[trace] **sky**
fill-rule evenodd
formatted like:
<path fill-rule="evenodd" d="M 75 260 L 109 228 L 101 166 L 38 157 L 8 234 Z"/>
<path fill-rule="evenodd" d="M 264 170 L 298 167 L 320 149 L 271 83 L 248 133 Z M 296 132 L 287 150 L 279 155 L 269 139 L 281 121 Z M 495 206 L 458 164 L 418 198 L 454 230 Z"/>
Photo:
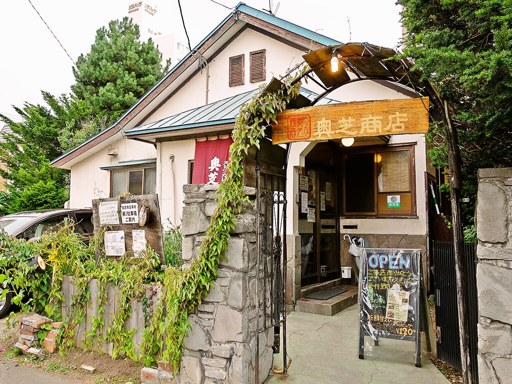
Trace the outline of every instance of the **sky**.
<path fill-rule="evenodd" d="M 98 29 L 107 26 L 109 21 L 127 16 L 128 5 L 137 0 L 1 0 L 0 8 L 0 113 L 15 120 L 19 119 L 12 106 L 22 107 L 25 103 L 42 104 L 41 90 L 47 91 L 54 95 L 68 94 L 74 81 L 72 71 L 73 63 L 80 54 L 86 54 L 90 49 Z M 393 0 L 273 0 L 271 5 L 276 16 L 343 42 L 366 42 L 396 49 L 401 38 L 400 9 Z M 192 47 L 198 43 L 230 13 L 231 9 L 239 3 L 235 0 L 181 0 L 183 15 Z M 154 0 L 148 2 L 157 5 L 161 32 L 184 35 L 177 0 Z M 257 9 L 269 9 L 269 0 L 244 0 L 246 4 Z M 34 6 L 53 32 L 55 38 L 36 12 Z"/>

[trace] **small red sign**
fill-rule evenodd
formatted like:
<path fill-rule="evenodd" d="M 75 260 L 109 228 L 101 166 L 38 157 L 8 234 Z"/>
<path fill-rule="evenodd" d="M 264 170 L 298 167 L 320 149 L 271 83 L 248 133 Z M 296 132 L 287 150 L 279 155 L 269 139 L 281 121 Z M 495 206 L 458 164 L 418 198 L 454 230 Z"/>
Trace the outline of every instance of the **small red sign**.
<path fill-rule="evenodd" d="M 296 115 L 288 117 L 288 140 L 306 140 L 310 138 L 312 134 L 311 123 L 311 116 L 307 114 L 299 114 L 301 115 Z"/>

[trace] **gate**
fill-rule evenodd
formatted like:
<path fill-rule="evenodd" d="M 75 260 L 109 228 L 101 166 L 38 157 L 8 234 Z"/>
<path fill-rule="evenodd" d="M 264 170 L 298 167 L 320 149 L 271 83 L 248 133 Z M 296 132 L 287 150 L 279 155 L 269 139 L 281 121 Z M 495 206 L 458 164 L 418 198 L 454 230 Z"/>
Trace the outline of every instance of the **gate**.
<path fill-rule="evenodd" d="M 433 241 L 431 249 L 434 263 L 434 280 L 436 303 L 436 328 L 437 354 L 439 359 L 449 364 L 455 368 L 461 370 L 457 301 L 454 246 L 452 242 Z M 466 290 L 465 294 L 468 300 L 468 328 L 470 367 L 474 382 L 478 382 L 477 359 L 477 312 L 476 267 L 476 244 L 464 244 L 462 257 L 464 268 L 463 272 L 466 276 Z"/>
<path fill-rule="evenodd" d="M 285 307 L 286 265 L 286 252 L 285 230 L 286 222 L 286 203 L 285 192 L 286 179 L 284 175 L 260 171 L 258 163 L 256 170 L 256 177 L 257 201 L 256 210 L 260 214 L 256 215 L 258 232 L 257 245 L 257 261 L 256 270 L 258 274 L 256 292 L 262 292 L 258 296 L 256 325 L 259 333 L 273 328 L 274 339 L 273 344 L 273 353 L 279 353 L 281 346 L 283 350 L 283 360 L 286 356 L 286 312 Z M 259 351 L 256 355 L 256 367 L 259 367 Z M 283 361 L 284 373 L 286 375 L 286 365 Z M 257 352 L 260 347 L 258 337 L 257 341 Z M 282 328 L 282 341 L 281 338 L 281 326 Z M 256 382 L 260 382 L 258 376 Z"/>

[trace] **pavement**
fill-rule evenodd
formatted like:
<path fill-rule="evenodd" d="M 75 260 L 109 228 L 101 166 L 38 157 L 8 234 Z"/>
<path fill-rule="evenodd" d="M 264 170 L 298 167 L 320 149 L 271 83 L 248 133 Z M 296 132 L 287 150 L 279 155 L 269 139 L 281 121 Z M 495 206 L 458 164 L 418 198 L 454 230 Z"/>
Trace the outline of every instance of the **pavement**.
<path fill-rule="evenodd" d="M 389 339 L 379 339 L 379 346 L 374 346 L 371 338 L 365 336 L 365 360 L 358 358 L 359 338 L 358 305 L 354 305 L 334 316 L 325 316 L 299 312 L 291 312 L 287 318 L 287 353 L 291 363 L 288 369 L 288 377 L 284 378 L 279 374 L 275 374 L 266 383 L 317 384 L 390 384 L 405 383 L 424 384 L 446 384 L 450 382 L 431 362 L 425 354 L 422 355 L 422 367 L 415 367 L 415 342 Z M 283 358 L 280 354 L 274 356 L 274 369 L 283 369 Z"/>
<path fill-rule="evenodd" d="M 60 374 L 46 372 L 35 367 L 25 366 L 14 361 L 5 361 L 0 359 L 0 384 L 50 384 L 82 384 L 82 381 L 73 379 L 67 378 Z"/>

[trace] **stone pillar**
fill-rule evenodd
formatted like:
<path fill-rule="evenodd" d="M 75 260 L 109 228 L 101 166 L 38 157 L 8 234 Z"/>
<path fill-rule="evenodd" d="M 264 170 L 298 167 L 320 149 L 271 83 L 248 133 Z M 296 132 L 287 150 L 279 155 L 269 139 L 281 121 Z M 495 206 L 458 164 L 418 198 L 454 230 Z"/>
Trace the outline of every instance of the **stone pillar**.
<path fill-rule="evenodd" d="M 477 227 L 478 244 L 477 249 L 478 264 L 477 271 L 478 306 L 479 312 L 478 335 L 478 360 L 479 382 L 493 384 L 509 382 L 512 375 L 512 301 L 511 297 L 512 287 L 512 168 L 500 169 L 479 169 L 478 176 Z"/>
<path fill-rule="evenodd" d="M 272 347 L 273 339 L 273 330 L 257 331 L 256 284 L 256 218 L 254 210 L 255 192 L 254 188 L 245 188 L 250 200 L 236 220 L 236 227 L 230 236 L 226 257 L 221 263 L 216 281 L 206 299 L 190 317 L 192 327 L 186 340 L 181 369 L 176 382 L 196 384 L 219 383 L 255 383 L 256 373 L 256 346 L 259 341 L 259 377 L 261 383 L 270 375 L 273 361 Z M 183 242 L 182 258 L 186 268 L 198 254 L 201 242 L 217 204 L 215 200 L 217 186 L 201 185 L 185 185 L 183 189 L 185 195 L 182 226 Z M 264 286 L 259 285 L 260 292 Z"/>

